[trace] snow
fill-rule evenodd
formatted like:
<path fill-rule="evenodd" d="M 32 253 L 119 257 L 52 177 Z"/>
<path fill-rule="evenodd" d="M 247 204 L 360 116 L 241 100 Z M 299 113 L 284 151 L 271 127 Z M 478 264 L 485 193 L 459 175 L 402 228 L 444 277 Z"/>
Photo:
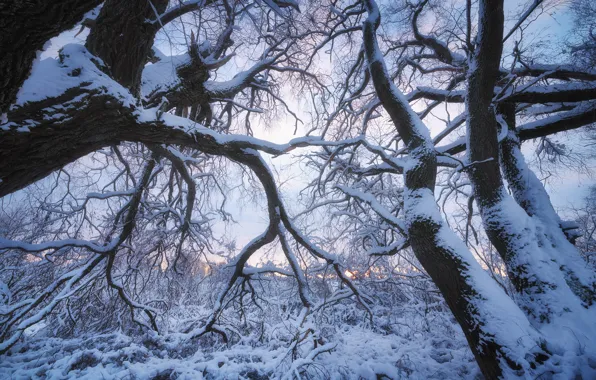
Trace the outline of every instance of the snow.
<path fill-rule="evenodd" d="M 438 230 L 428 238 L 433 240 L 437 248 L 442 250 L 449 261 L 457 262 L 462 268 L 462 276 L 475 293 L 468 301 L 477 312 L 470 310 L 479 328 L 480 342 L 494 342 L 499 345 L 508 358 L 520 364 L 526 373 L 533 373 L 527 357 L 539 347 L 542 338 L 540 334 L 517 305 L 491 277 L 482 268 L 462 241 L 446 224 L 441 216 L 434 197 L 433 189 L 423 187 L 415 189 L 408 189 L 407 184 L 404 193 L 404 213 L 407 230 L 416 223 L 423 222 L 436 226 Z M 396 103 L 401 105 L 409 115 L 407 127 L 417 140 L 413 147 L 410 143 L 408 164 L 404 166 L 404 174 L 407 178 L 409 172 L 418 169 L 425 159 L 435 154 L 434 147 L 428 129 L 410 107 L 407 100 L 395 86 L 392 81 L 388 80 L 392 95 Z M 369 55 L 369 63 L 380 62 L 385 72 L 385 77 L 390 78 L 386 71 L 383 57 L 375 41 L 370 41 L 373 53 Z M 375 3 L 370 1 L 367 5 L 369 15 L 365 25 L 370 29 L 380 17 Z M 512 369 L 506 376 L 518 376 Z M 475 349 L 482 351 L 482 346 Z"/>
<path fill-rule="evenodd" d="M 516 93 L 533 94 L 559 93 L 563 92 L 572 91 L 580 91 L 582 90 L 587 91 L 592 90 L 596 90 L 596 88 L 593 83 L 575 82 L 569 83 L 559 83 L 546 86 L 531 86 L 520 91 L 516 91 L 515 89 L 511 89 L 506 93 L 505 97 L 515 95 Z"/>
<path fill-rule="evenodd" d="M 524 314 L 514 302 L 494 281 L 482 268 L 461 240 L 453 231 L 446 226 L 436 206 L 434 196 L 429 189 L 422 189 L 414 191 L 406 190 L 405 199 L 406 215 L 410 215 L 406 223 L 411 223 L 419 219 L 431 220 L 440 226 L 436 237 L 438 246 L 443 247 L 453 254 L 465 269 L 464 274 L 478 294 L 471 302 L 482 313 L 476 318 L 483 318 L 476 322 L 483 326 L 482 331 L 486 334 L 481 340 L 493 340 L 504 347 L 509 357 L 520 363 L 527 363 L 523 366 L 526 371 L 531 371 L 525 358 L 528 353 L 532 352 L 540 338 L 538 331 L 534 328 Z"/>
<path fill-rule="evenodd" d="M 10 304 L 12 299 L 12 295 L 10 290 L 7 284 L 0 280 L 0 313 L 3 313 L 5 305 L 9 305 Z"/>
<path fill-rule="evenodd" d="M 419 314 L 424 305 L 407 304 L 391 312 L 387 310 L 378 320 L 386 325 L 386 330 L 377 330 L 343 322 L 349 309 L 338 308 L 332 315 L 337 324 L 318 324 L 304 323 L 302 328 L 316 328 L 322 338 L 330 342 L 313 349 L 310 343 L 297 347 L 300 358 L 291 361 L 291 346 L 287 346 L 287 341 L 303 320 L 302 316 L 284 322 L 279 314 L 266 331 L 268 344 L 259 343 L 255 336 L 232 346 L 199 342 L 199 349 L 164 349 L 163 341 L 157 336 L 131 337 L 118 333 L 81 337 L 63 340 L 45 337 L 32 338 L 25 343 L 19 343 L 0 363 L 0 376 L 16 379 L 26 379 L 37 377 L 72 379 L 106 379 L 133 378 L 148 379 L 161 374 L 172 374 L 180 379 L 213 379 L 280 378 L 302 370 L 304 377 L 357 380 L 376 380 L 381 373 L 390 378 L 435 379 L 453 378 L 478 379 L 479 371 L 461 331 L 445 309 L 432 310 L 422 319 Z"/>
<path fill-rule="evenodd" d="M 179 85 L 180 81 L 177 75 L 177 68 L 182 65 L 187 64 L 190 60 L 190 56 L 186 54 L 175 56 L 161 56 L 159 61 L 155 63 L 150 63 L 146 65 L 142 73 L 141 88 L 142 95 L 146 98 L 156 91 L 167 91 Z"/>
<path fill-rule="evenodd" d="M 521 125 L 517 130 L 527 130 L 538 129 L 544 126 L 557 122 L 564 121 L 567 119 L 571 119 L 575 117 L 591 111 L 596 108 L 596 101 L 587 101 L 579 104 L 573 109 L 569 111 L 560 112 L 550 116 L 531 122 Z"/>
<path fill-rule="evenodd" d="M 511 260 L 511 267 L 531 268 L 528 274 L 531 280 L 543 283 L 543 290 L 528 289 L 527 294 L 519 296 L 519 303 L 530 310 L 536 318 L 533 323 L 545 337 L 552 350 L 563 357 L 559 359 L 563 368 L 574 367 L 589 371 L 589 364 L 585 362 L 580 363 L 576 361 L 586 360 L 582 353 L 589 352 L 592 357 L 596 352 L 596 345 L 591 338 L 596 333 L 593 321 L 596 316 L 594 307 L 587 309 L 582 306 L 580 300 L 573 293 L 565 280 L 561 264 L 566 265 L 566 252 L 555 248 L 565 248 L 564 236 L 559 236 L 557 247 L 541 232 L 544 228 L 540 220 L 530 217 L 526 213 L 508 194 L 503 194 L 500 202 L 485 213 L 485 223 L 499 223 L 507 229 L 506 233 L 516 237 L 513 241 L 515 256 Z M 543 321 L 538 315 L 549 315 L 549 321 Z"/>
<path fill-rule="evenodd" d="M 445 152 L 449 150 L 454 147 L 464 144 L 466 144 L 466 137 L 461 137 L 450 143 L 443 145 L 439 146 L 436 148 L 438 152 Z"/>
<path fill-rule="evenodd" d="M 15 241 L 3 238 L 0 237 L 0 249 L 20 249 L 32 252 L 38 252 L 51 249 L 58 249 L 64 247 L 84 247 L 94 251 L 102 251 L 106 250 L 106 247 L 94 243 L 87 240 L 75 239 L 69 239 L 45 242 L 45 243 L 34 244 L 26 243 L 19 241 Z"/>
<path fill-rule="evenodd" d="M 247 85 L 252 78 L 265 67 L 272 64 L 275 60 L 274 58 L 264 58 L 257 62 L 248 70 L 238 73 L 230 80 L 221 82 L 209 81 L 205 81 L 205 89 L 215 98 L 224 98 L 233 97 L 233 94 L 241 89 L 246 85 Z"/>
<path fill-rule="evenodd" d="M 89 53 L 84 46 L 77 44 L 67 44 L 61 50 L 60 56 L 64 59 L 48 58 L 34 62 L 31 74 L 24 83 L 17 95 L 16 105 L 21 106 L 29 102 L 34 102 L 61 95 L 68 89 L 79 87 L 90 90 L 96 90 L 102 93 L 109 93 L 120 99 L 125 105 L 133 105 L 137 102 L 126 89 L 100 70 L 96 64 L 103 64 L 100 60 Z"/>

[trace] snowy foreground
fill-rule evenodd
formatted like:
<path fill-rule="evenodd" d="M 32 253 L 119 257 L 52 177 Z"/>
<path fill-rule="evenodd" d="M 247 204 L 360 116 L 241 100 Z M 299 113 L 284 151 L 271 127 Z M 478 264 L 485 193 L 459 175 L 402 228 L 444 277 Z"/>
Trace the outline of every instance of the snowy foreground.
<path fill-rule="evenodd" d="M 72 378 L 95 379 L 266 379 L 270 378 L 347 379 L 398 379 L 402 378 L 423 379 L 476 379 L 482 377 L 460 329 L 445 309 L 434 311 L 423 305 L 404 308 L 402 315 L 382 318 L 375 317 L 376 328 L 372 329 L 350 322 L 351 306 L 341 312 L 342 318 L 330 317 L 319 321 L 319 332 L 324 344 L 313 350 L 312 340 L 295 350 L 291 335 L 293 322 L 291 318 L 262 328 L 232 344 L 226 345 L 213 336 L 206 336 L 191 344 L 173 346 L 166 338 L 146 336 L 131 337 L 117 333 L 83 337 L 75 339 L 43 338 L 43 330 L 14 347 L 0 362 L 0 378 L 23 379 L 40 378 L 53 379 Z"/>

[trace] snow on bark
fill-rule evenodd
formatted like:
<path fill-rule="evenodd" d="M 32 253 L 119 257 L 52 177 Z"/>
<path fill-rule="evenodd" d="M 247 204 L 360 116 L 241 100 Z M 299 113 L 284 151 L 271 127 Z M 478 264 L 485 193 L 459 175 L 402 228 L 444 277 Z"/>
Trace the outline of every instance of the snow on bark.
<path fill-rule="evenodd" d="M 541 350 L 541 337 L 518 307 L 480 266 L 462 242 L 446 225 L 439 212 L 433 193 L 435 184 L 437 163 L 436 152 L 428 130 L 393 83 L 387 73 L 382 54 L 377 43 L 375 31 L 380 22 L 379 10 L 374 0 L 369 0 L 365 3 L 369 15 L 363 26 L 365 50 L 377 94 L 407 146 L 409 155 L 408 162 L 404 169 L 405 186 L 404 203 L 407 232 L 416 256 L 441 291 L 464 332 L 483 372 L 487 377 L 516 376 L 531 373 L 537 362 L 544 360 L 544 354 Z"/>
<path fill-rule="evenodd" d="M 588 371 L 595 352 L 590 337 L 594 337 L 593 311 L 585 308 L 568 285 L 560 268 L 563 263 L 557 262 L 557 251 L 549 239 L 545 239 L 540 222 L 531 218 L 505 190 L 499 164 L 499 138 L 506 140 L 508 128 L 504 119 L 498 115 L 493 96 L 502 51 L 503 1 L 484 0 L 480 2 L 480 26 L 478 34 L 478 46 L 472 59 L 468 75 L 468 90 L 466 101 L 468 110 L 467 137 L 466 147 L 469 161 L 479 163 L 468 172 L 485 229 L 490 240 L 497 250 L 505 263 L 509 277 L 516 289 L 516 301 L 546 341 L 545 351 L 552 356 L 545 366 L 554 371 L 568 371 L 575 366 Z M 522 181 L 537 181 L 536 177 L 529 177 L 527 171 L 518 179 Z M 536 207 L 548 207 L 539 203 Z"/>
<path fill-rule="evenodd" d="M 174 88 L 180 84 L 180 78 L 178 77 L 177 70 L 179 66 L 190 63 L 190 56 L 187 54 L 181 54 L 183 55 L 162 57 L 158 62 L 146 64 L 142 73 L 141 90 L 141 95 L 147 100 L 154 92 L 166 92 Z"/>
<path fill-rule="evenodd" d="M 544 186 L 527 164 L 519 146 L 519 142 L 514 134 L 510 132 L 507 140 L 502 143 L 502 156 L 501 160 L 504 173 L 516 202 L 520 205 L 533 220 L 536 227 L 537 238 L 542 241 L 540 246 L 552 248 L 553 253 L 551 260 L 557 263 L 560 270 L 564 275 L 568 286 L 582 301 L 585 307 L 591 307 L 596 302 L 596 276 L 589 268 L 577 249 L 567 238 L 563 229 L 564 223 L 554 209 Z"/>
<path fill-rule="evenodd" d="M 67 44 L 61 49 L 59 59 L 48 58 L 35 62 L 30 75 L 19 90 L 15 104 L 12 108 L 47 99 L 57 97 L 63 94 L 69 89 L 78 87 L 91 91 L 95 90 L 103 94 L 109 94 L 121 100 L 124 106 L 132 106 L 137 102 L 129 91 L 102 71 L 103 62 L 98 58 L 92 55 L 84 46 L 77 44 Z"/>

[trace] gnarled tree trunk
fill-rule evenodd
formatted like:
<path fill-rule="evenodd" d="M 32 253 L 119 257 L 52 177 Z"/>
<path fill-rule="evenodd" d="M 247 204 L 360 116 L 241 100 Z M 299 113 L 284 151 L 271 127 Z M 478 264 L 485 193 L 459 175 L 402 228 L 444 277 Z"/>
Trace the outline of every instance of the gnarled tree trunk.
<path fill-rule="evenodd" d="M 388 76 L 382 55 L 378 49 L 375 31 L 380 21 L 379 11 L 373 0 L 367 0 L 366 5 L 370 16 L 364 23 L 364 45 L 371 75 L 377 95 L 407 146 L 410 161 L 404 173 L 405 184 L 404 201 L 408 237 L 416 256 L 442 294 L 463 331 L 484 375 L 490 379 L 526 373 L 546 359 L 540 336 L 513 302 L 482 269 L 462 242 L 441 218 L 434 196 L 437 167 L 436 153 L 427 129 Z M 511 331 L 501 331 L 504 325 L 512 327 Z"/>
<path fill-rule="evenodd" d="M 150 55 L 153 45 L 155 36 L 160 27 L 160 15 L 166 10 L 169 0 L 129 0 L 125 1 L 113 0 L 107 0 L 100 13 L 86 41 L 86 46 L 91 53 L 102 59 L 109 69 L 113 78 L 136 95 L 138 94 L 143 69 Z"/>

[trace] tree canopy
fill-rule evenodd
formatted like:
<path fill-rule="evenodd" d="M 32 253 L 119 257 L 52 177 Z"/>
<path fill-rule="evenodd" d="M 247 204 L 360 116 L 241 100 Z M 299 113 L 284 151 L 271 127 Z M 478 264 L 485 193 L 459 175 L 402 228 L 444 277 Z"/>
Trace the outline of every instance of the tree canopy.
<path fill-rule="evenodd" d="M 129 334 L 159 334 L 169 349 L 198 348 L 197 339 L 211 339 L 233 345 L 258 328 L 256 321 L 272 292 L 292 300 L 284 310 L 298 321 L 295 335 L 287 345 L 291 354 L 290 376 L 303 377 L 306 366 L 337 347 L 322 331 L 321 321 L 349 303 L 362 324 L 374 329 L 384 307 L 398 308 L 406 286 L 411 297 L 445 305 L 459 325 L 482 374 L 487 378 L 558 376 L 591 378 L 596 372 L 596 275 L 593 256 L 593 199 L 576 217 L 578 223 L 564 220 L 552 204 L 538 167 L 530 162 L 533 146 L 539 163 L 591 172 L 589 157 L 574 156 L 557 136 L 589 136 L 596 118 L 596 84 L 594 30 L 596 11 L 590 1 L 576 0 L 576 24 L 564 47 L 547 46 L 532 36 L 531 27 L 542 15 L 565 6 L 553 1 L 533 0 L 512 15 L 506 14 L 504 0 L 454 1 L 297 1 L 37 0 L 5 2 L 0 8 L 0 192 L 0 354 L 9 354 L 30 328 L 46 320 L 57 338 L 122 329 Z M 252 231 L 257 222 L 236 221 L 238 202 L 262 209 L 263 229 L 238 248 L 232 230 Z M 209 310 L 187 318 L 184 326 L 170 326 L 171 315 L 182 303 Z M 280 175 L 280 162 L 291 164 Z"/>

